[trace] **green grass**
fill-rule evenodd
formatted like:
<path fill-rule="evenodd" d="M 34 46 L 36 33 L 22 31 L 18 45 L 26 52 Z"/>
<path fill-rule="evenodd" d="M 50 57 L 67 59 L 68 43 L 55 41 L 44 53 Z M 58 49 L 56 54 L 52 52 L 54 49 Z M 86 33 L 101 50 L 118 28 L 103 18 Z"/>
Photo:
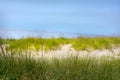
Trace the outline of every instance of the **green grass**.
<path fill-rule="evenodd" d="M 15 51 L 19 51 L 17 52 L 24 50 L 38 50 L 36 51 L 41 50 L 46 50 L 44 51 L 59 49 L 60 47 L 60 45 L 64 44 L 68 44 L 69 43 L 69 39 L 65 38 L 51 38 L 47 39 L 41 38 L 23 38 L 21 39 L 15 40 L 7 39 L 6 42 L 11 45 L 8 47 L 8 50 Z"/>
<path fill-rule="evenodd" d="M 16 57 L 18 58 L 11 56 L 7 56 L 3 57 L 0 57 L 0 80 L 120 80 L 120 60 L 116 59 L 109 60 L 105 58 L 98 59 L 94 58 L 83 58 L 79 59 L 76 57 L 71 57 L 64 59 L 64 58 L 59 60 L 57 59 L 52 59 L 52 61 L 49 61 L 42 58 L 37 61 L 32 58 L 26 57 Z"/>
<path fill-rule="evenodd" d="M 109 60 L 107 57 L 103 56 L 103 57 L 99 59 L 93 58 L 86 58 L 88 57 L 83 58 L 71 57 L 60 59 L 52 59 L 51 61 L 46 59 L 40 58 L 40 59 L 36 61 L 36 60 L 30 57 L 23 56 L 19 57 L 7 56 L 3 56 L 5 57 L 0 57 L 0 80 L 120 80 L 120 59 L 116 59 L 112 58 Z M 113 47 L 117 47 L 120 46 L 120 38 L 114 37 L 94 37 L 88 38 L 88 37 L 68 38 L 64 38 L 60 37 L 62 38 L 47 38 L 49 39 L 41 38 L 31 38 L 11 39 L 4 39 L 0 38 L 0 44 L 9 44 L 9 47 L 7 47 L 7 50 L 10 50 L 13 54 L 16 53 L 21 53 L 21 51 L 34 50 L 46 50 L 44 51 L 59 49 L 60 47 L 60 45 L 68 44 L 72 44 L 73 48 L 75 48 L 75 50 L 81 50 L 100 49 L 109 49 Z"/>
<path fill-rule="evenodd" d="M 74 48 L 77 50 L 83 50 L 96 49 L 109 49 L 113 47 L 114 46 L 115 47 L 120 46 L 120 38 L 112 37 L 96 37 L 92 38 L 78 37 L 80 38 L 76 38 L 73 42 L 74 43 L 72 43 Z"/>
<path fill-rule="evenodd" d="M 74 49 L 79 51 L 80 50 L 87 50 L 102 49 L 111 49 L 109 48 L 120 46 L 120 38 L 116 37 L 86 37 L 70 38 L 46 38 L 48 39 L 44 38 L 36 38 L 30 37 L 32 38 L 26 38 L 16 39 L 18 40 L 14 39 L 7 39 L 3 41 L 7 43 L 11 45 L 6 49 L 9 50 L 14 53 L 15 51 L 19 52 L 27 50 L 44 50 L 46 51 L 51 50 L 55 50 L 60 48 L 60 45 L 68 44 L 72 44 L 72 46 Z"/>
<path fill-rule="evenodd" d="M 5 40 L 1 38 L 0 39 L 0 45 L 4 44 L 5 42 Z"/>

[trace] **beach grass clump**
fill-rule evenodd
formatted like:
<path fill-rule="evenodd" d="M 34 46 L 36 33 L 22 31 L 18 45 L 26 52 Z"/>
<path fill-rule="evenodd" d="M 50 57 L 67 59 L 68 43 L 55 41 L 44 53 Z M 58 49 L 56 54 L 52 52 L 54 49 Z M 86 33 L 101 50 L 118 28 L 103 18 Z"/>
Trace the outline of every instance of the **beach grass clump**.
<path fill-rule="evenodd" d="M 46 50 L 44 51 L 59 49 L 60 47 L 60 45 L 69 43 L 69 39 L 65 38 L 45 38 L 47 39 L 43 38 L 36 38 L 30 37 L 32 38 L 23 38 L 16 40 L 10 40 L 12 39 L 6 41 L 10 44 L 9 45 L 8 50 L 15 51 L 31 50 L 38 50 L 36 51 L 41 50 Z"/>
<path fill-rule="evenodd" d="M 72 44 L 72 46 L 75 50 L 79 51 L 80 50 L 89 50 L 104 49 L 111 49 L 111 48 L 120 46 L 120 38 L 116 37 L 86 37 L 70 38 L 66 38 L 62 37 L 58 38 L 39 38 L 29 37 L 29 38 L 13 39 L 9 39 L 5 40 L 9 45 L 8 50 L 15 51 L 19 51 L 17 52 L 21 51 L 30 50 L 34 50 L 38 51 L 41 50 L 48 51 L 53 50 L 60 49 L 60 46 L 63 45 L 68 44 Z"/>
<path fill-rule="evenodd" d="M 26 50 L 30 50 L 28 49 L 33 50 L 38 50 L 42 48 L 44 48 L 42 47 L 46 45 L 46 40 L 41 38 L 37 39 L 39 38 L 26 38 L 24 39 L 19 39 L 12 42 L 10 42 L 10 46 L 8 48 L 11 50 L 21 50 L 19 51 Z M 47 44 L 49 45 L 45 48 L 46 50 L 48 46 L 50 49 L 51 49 L 49 42 L 48 40 Z"/>
<path fill-rule="evenodd" d="M 93 38 L 89 37 L 91 38 L 81 37 L 79 37 L 75 39 L 72 43 L 73 47 L 77 50 L 87 50 L 94 49 L 92 50 L 97 49 L 109 49 L 113 47 L 114 45 L 114 47 L 120 45 L 120 38 L 112 37 L 91 37 Z"/>
<path fill-rule="evenodd" d="M 110 43 L 111 43 L 116 46 L 120 46 L 120 38 L 112 37 L 109 38 Z"/>
<path fill-rule="evenodd" d="M 24 56 L 18 57 L 8 56 L 4 56 L 6 57 L 0 57 L 0 79 L 3 80 L 120 80 L 120 60 L 118 59 L 112 59 L 110 60 L 103 58 L 98 59 L 94 58 L 82 58 L 72 57 L 72 56 L 67 58 L 59 59 L 55 58 L 51 60 L 46 60 L 48 59 L 41 58 L 38 60 L 32 59 L 34 58 Z"/>
<path fill-rule="evenodd" d="M 0 39 L 0 45 L 4 44 L 5 42 L 5 40 L 1 38 Z"/>

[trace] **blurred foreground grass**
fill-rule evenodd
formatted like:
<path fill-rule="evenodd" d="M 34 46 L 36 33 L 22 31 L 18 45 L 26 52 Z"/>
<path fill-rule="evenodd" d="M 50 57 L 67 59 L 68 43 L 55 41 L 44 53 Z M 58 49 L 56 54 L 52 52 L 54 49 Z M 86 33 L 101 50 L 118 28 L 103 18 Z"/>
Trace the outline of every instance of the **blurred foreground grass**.
<path fill-rule="evenodd" d="M 97 58 L 85 58 L 69 57 L 65 59 L 66 58 L 61 59 L 57 59 L 55 58 L 50 61 L 51 60 L 48 60 L 41 58 L 40 59 L 36 61 L 35 59 L 28 57 L 24 56 L 20 57 L 16 57 L 18 58 L 11 56 L 6 56 L 4 57 L 0 57 L 0 80 L 120 80 L 120 59 L 113 59 L 109 60 L 105 58 L 95 59 Z"/>

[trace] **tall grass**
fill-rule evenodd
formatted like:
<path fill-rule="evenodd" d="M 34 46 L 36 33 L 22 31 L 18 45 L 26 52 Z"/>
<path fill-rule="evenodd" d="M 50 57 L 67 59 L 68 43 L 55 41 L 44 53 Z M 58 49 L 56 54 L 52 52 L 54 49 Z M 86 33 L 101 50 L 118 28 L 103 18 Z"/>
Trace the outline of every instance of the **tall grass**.
<path fill-rule="evenodd" d="M 0 38 L 0 45 L 4 44 L 4 39 Z"/>
<path fill-rule="evenodd" d="M 109 48 L 120 46 L 120 38 L 112 37 L 99 37 L 89 38 L 83 37 L 79 37 L 75 39 L 72 44 L 73 44 L 73 47 L 77 50 L 83 50 L 96 49 L 111 49 Z"/>
<path fill-rule="evenodd" d="M 21 38 L 23 39 L 15 40 L 11 40 L 9 39 L 5 41 L 7 42 L 11 45 L 7 48 L 9 49 L 7 50 L 16 51 L 29 50 L 27 49 L 31 50 L 38 50 L 36 51 L 41 50 L 46 50 L 44 51 L 53 50 L 60 48 L 60 45 L 69 43 L 69 39 L 65 38 L 51 38 L 47 39 L 41 38 Z"/>
<path fill-rule="evenodd" d="M 49 61 L 42 58 L 38 60 L 37 61 L 32 58 L 28 57 L 16 57 L 18 58 L 11 56 L 6 56 L 4 57 L 0 57 L 0 80 L 120 80 L 120 60 L 116 59 L 110 60 L 104 58 L 98 59 L 100 60 L 93 58 L 83 58 L 79 59 L 76 57 L 71 57 L 64 59 L 64 58 L 59 60 L 57 59 L 52 59 L 52 61 Z"/>
<path fill-rule="evenodd" d="M 120 46 L 120 38 L 114 37 L 88 37 L 90 38 L 86 37 L 70 38 L 47 38 L 49 39 L 41 38 L 36 38 L 30 37 L 32 38 L 22 38 L 17 40 L 13 39 L 8 39 L 4 41 L 6 42 L 11 45 L 8 48 L 8 50 L 11 50 L 12 52 L 16 51 L 20 52 L 18 51 L 29 50 L 46 50 L 44 51 L 59 49 L 60 47 L 60 45 L 68 44 L 72 44 L 72 47 L 76 50 L 89 50 L 93 49 L 91 50 L 96 49 L 111 49 L 109 48 Z"/>

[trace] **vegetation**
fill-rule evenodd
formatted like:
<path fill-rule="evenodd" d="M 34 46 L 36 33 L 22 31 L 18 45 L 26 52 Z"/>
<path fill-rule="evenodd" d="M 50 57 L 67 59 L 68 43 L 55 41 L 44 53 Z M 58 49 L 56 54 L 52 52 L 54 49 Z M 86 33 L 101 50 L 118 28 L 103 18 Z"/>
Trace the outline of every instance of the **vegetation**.
<path fill-rule="evenodd" d="M 8 50 L 15 51 L 30 50 L 38 50 L 36 51 L 40 50 L 46 50 L 44 51 L 53 50 L 60 48 L 60 45 L 65 44 L 69 43 L 68 42 L 68 39 L 62 38 L 56 38 L 58 39 L 52 38 L 47 39 L 41 38 L 24 38 L 17 40 L 13 40 L 7 39 L 6 42 L 9 42 L 7 43 L 11 45 L 8 47 Z"/>
<path fill-rule="evenodd" d="M 55 58 L 51 60 L 43 58 L 42 57 L 38 60 L 35 59 L 29 56 L 16 56 L 16 57 L 13 55 L 6 56 L 0 56 L 0 80 L 120 80 L 120 59 L 116 59 L 114 58 L 108 59 L 108 58 L 104 56 L 102 58 L 96 59 L 98 58 L 94 58 L 84 57 L 86 58 L 71 57 L 59 59 Z M 77 50 L 82 50 L 97 49 L 101 49 L 105 48 L 110 49 L 108 48 L 116 47 L 120 45 L 120 38 L 112 37 L 97 37 L 89 38 L 83 37 L 80 37 L 76 38 L 50 38 L 46 39 L 42 38 L 32 38 L 12 39 L 4 39 L 0 38 L 1 45 L 2 44 L 9 44 L 9 47 L 6 48 L 12 52 L 12 54 L 15 50 L 15 52 L 29 50 L 47 50 L 45 51 L 50 50 L 59 49 L 60 47 L 60 45 L 68 44 L 72 44 L 73 48 L 74 48 Z"/>
<path fill-rule="evenodd" d="M 76 38 L 74 42 L 73 40 L 73 47 L 77 50 L 83 50 L 96 49 L 111 49 L 109 48 L 120 46 L 120 38 L 112 37 L 96 37 L 92 38 L 78 37 L 80 38 Z"/>
<path fill-rule="evenodd" d="M 47 39 L 43 38 L 35 38 L 31 37 L 33 38 L 24 38 L 16 40 L 14 39 L 7 39 L 5 42 L 11 45 L 8 48 L 8 50 L 15 51 L 31 50 L 46 50 L 44 51 L 59 49 L 60 47 L 60 45 L 68 44 L 72 44 L 73 48 L 76 50 L 84 50 L 99 49 L 109 49 L 113 47 L 116 47 L 120 45 L 120 38 L 114 37 L 89 37 L 91 38 L 86 37 L 70 38 L 46 38 Z"/>
<path fill-rule="evenodd" d="M 32 58 L 25 57 L 16 57 L 18 58 L 11 56 L 6 56 L 4 57 L 0 57 L 0 80 L 120 80 L 120 60 L 118 59 L 109 60 L 104 58 L 98 59 L 100 60 L 93 58 L 83 58 L 79 59 L 76 57 L 71 57 L 64 59 L 64 58 L 59 60 L 57 59 L 53 59 L 50 61 L 46 60 L 42 58 L 39 60 L 37 60 L 37 61 Z"/>
<path fill-rule="evenodd" d="M 5 40 L 1 38 L 0 39 L 0 56 L 4 56 L 5 55 L 5 51 L 2 45 L 5 43 Z"/>
<path fill-rule="evenodd" d="M 0 44 L 1 46 L 4 42 L 4 41 L 1 37 L 0 39 Z"/>

